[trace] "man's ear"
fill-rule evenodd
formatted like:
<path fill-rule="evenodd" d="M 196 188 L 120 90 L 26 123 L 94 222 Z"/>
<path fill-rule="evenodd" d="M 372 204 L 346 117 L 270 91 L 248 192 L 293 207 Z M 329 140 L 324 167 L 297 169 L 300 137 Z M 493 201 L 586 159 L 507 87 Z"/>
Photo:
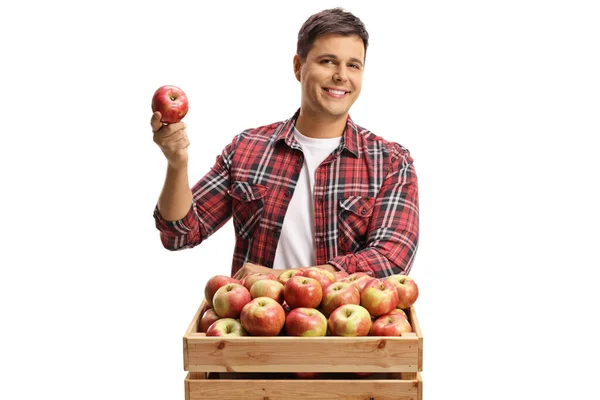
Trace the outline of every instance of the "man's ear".
<path fill-rule="evenodd" d="M 301 69 L 302 63 L 300 57 L 296 54 L 293 59 L 293 63 L 294 71 L 295 76 L 298 81 L 301 82 Z"/>

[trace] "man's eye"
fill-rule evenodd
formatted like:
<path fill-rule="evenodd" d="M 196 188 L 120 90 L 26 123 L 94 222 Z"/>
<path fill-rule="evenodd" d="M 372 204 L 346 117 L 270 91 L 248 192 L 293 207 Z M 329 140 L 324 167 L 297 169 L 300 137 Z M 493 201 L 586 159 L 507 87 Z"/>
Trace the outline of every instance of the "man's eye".
<path fill-rule="evenodd" d="M 322 64 L 326 64 L 333 63 L 333 61 L 328 59 L 324 59 L 326 60 L 322 60 L 321 63 Z"/>
<path fill-rule="evenodd" d="M 356 69 L 360 69 L 360 66 L 357 64 L 350 64 L 350 67 Z"/>

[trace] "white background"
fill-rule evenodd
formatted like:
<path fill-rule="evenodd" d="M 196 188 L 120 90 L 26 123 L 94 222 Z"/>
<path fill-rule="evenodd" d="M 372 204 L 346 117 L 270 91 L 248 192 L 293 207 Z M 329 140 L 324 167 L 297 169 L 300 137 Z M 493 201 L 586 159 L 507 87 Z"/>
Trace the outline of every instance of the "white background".
<path fill-rule="evenodd" d="M 184 399 L 182 337 L 202 299 L 204 283 L 211 275 L 229 273 L 233 244 L 231 222 L 200 246 L 180 253 L 163 250 L 151 215 L 163 183 L 166 162 L 153 141 L 149 124 L 151 95 L 160 85 L 175 84 L 189 95 L 190 181 L 196 182 L 210 167 L 223 147 L 241 130 L 290 117 L 299 105 L 300 89 L 291 71 L 297 32 L 306 18 L 322 9 L 340 5 L 362 18 L 371 36 L 361 96 L 350 112 L 355 122 L 408 147 L 415 160 L 420 192 L 421 241 L 412 274 L 422 290 L 416 305 L 424 335 L 424 398 L 499 399 L 561 398 L 597 399 L 598 328 L 596 324 L 599 214 L 597 138 L 600 131 L 600 14 L 594 1 L 470 1 L 368 2 L 362 1 L 242 2 L 123 1 L 83 2 L 3 2 L 0 7 L 1 79 L 0 87 L 2 210 L 0 301 L 2 320 L 0 353 L 1 399 Z"/>

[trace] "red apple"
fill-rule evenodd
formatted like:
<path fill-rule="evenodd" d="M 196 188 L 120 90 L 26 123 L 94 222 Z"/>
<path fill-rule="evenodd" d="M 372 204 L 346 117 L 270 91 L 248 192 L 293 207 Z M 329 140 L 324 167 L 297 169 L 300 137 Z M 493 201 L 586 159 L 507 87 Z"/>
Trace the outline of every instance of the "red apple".
<path fill-rule="evenodd" d="M 349 274 L 344 270 L 340 270 L 334 273 L 334 278 L 335 276 L 336 281 L 340 281 L 345 278 L 349 276 Z"/>
<path fill-rule="evenodd" d="M 315 277 L 314 272 L 316 272 L 321 275 L 328 277 L 331 280 L 335 281 L 335 276 L 333 272 L 329 271 L 329 270 L 319 266 L 313 266 L 307 268 L 303 270 L 303 275 L 309 277 Z"/>
<path fill-rule="evenodd" d="M 253 299 L 259 297 L 269 297 L 275 300 L 279 303 L 282 304 L 284 300 L 283 293 L 284 285 L 276 280 L 266 279 L 262 279 L 255 282 L 250 289 L 250 293 Z"/>
<path fill-rule="evenodd" d="M 391 311 L 388 315 L 394 314 L 398 314 L 402 316 L 408 320 L 408 317 L 405 311 L 397 306 L 394 310 Z"/>
<path fill-rule="evenodd" d="M 401 274 L 397 274 L 386 277 L 388 278 L 385 279 L 394 285 L 398 293 L 399 299 L 398 307 L 403 309 L 407 309 L 411 307 L 416 301 L 418 297 L 419 293 L 418 287 L 414 279 L 406 275 Z"/>
<path fill-rule="evenodd" d="M 303 271 L 303 276 L 313 278 L 319 282 L 323 290 L 328 286 L 334 282 L 335 282 L 335 277 L 333 273 L 325 269 L 318 267 L 311 267 Z"/>
<path fill-rule="evenodd" d="M 290 278 L 296 275 L 301 275 L 303 274 L 303 270 L 297 269 L 287 269 L 281 273 L 277 278 L 278 281 L 284 285 Z"/>
<path fill-rule="evenodd" d="M 207 328 L 206 335 L 209 336 L 248 336 L 248 333 L 244 329 L 241 324 L 237 319 L 231 318 L 223 318 L 216 321 Z"/>
<path fill-rule="evenodd" d="M 288 336 L 301 336 L 305 337 L 314 336 L 326 336 L 328 322 L 326 317 L 319 311 L 317 309 L 300 307 L 301 308 L 296 308 L 290 311 L 286 318 L 285 323 L 286 332 Z"/>
<path fill-rule="evenodd" d="M 378 318 L 373 322 L 369 336 L 400 336 L 404 333 L 412 332 L 412 327 L 406 318 L 397 313 L 391 313 Z"/>
<path fill-rule="evenodd" d="M 328 325 L 332 335 L 335 336 L 366 336 L 368 335 L 372 325 L 371 317 L 367 309 L 359 305 L 353 304 L 346 304 L 339 307 L 331 313 L 328 319 Z"/>
<path fill-rule="evenodd" d="M 349 282 L 356 286 L 358 288 L 359 292 L 362 292 L 362 290 L 367 283 L 374 278 L 368 274 L 364 272 L 357 272 L 352 274 L 351 274 L 347 277 L 342 279 L 343 282 Z"/>
<path fill-rule="evenodd" d="M 242 310 L 240 316 L 240 321 L 245 330 L 251 335 L 256 336 L 277 336 L 281 331 L 285 323 L 285 313 L 282 305 L 272 298 L 266 297 L 258 297 L 246 304 Z"/>
<path fill-rule="evenodd" d="M 207 282 L 205 286 L 204 293 L 206 302 L 208 303 L 208 307 L 211 308 L 213 307 L 213 297 L 217 290 L 221 287 L 229 283 L 236 283 L 240 284 L 241 282 L 239 280 L 223 275 L 215 275 L 210 278 Z"/>
<path fill-rule="evenodd" d="M 398 301 L 398 294 L 396 288 L 388 281 L 384 279 L 378 279 L 374 278 L 366 284 L 361 293 L 361 298 L 360 305 L 367 309 L 371 316 L 378 317 L 387 314 L 396 308 Z"/>
<path fill-rule="evenodd" d="M 156 90 L 152 98 L 151 108 L 153 112 L 159 111 L 161 114 L 161 122 L 169 124 L 178 122 L 185 117 L 188 111 L 188 99 L 184 91 L 178 87 L 171 85 L 165 85 Z"/>
<path fill-rule="evenodd" d="M 274 274 L 270 273 L 256 272 L 247 275 L 243 278 L 241 282 L 243 286 L 250 290 L 252 286 L 255 282 L 263 279 L 276 280 L 277 280 L 277 278 Z"/>
<path fill-rule="evenodd" d="M 218 289 L 213 297 L 214 309 L 217 314 L 222 318 L 238 318 L 243 307 L 252 300 L 250 293 L 242 284 L 230 283 Z"/>
<path fill-rule="evenodd" d="M 360 304 L 360 294 L 358 288 L 349 282 L 334 282 L 325 288 L 320 308 L 327 317 L 336 309 L 340 306 L 346 304 Z"/>
<path fill-rule="evenodd" d="M 284 299 L 291 309 L 302 307 L 311 308 L 316 308 L 320 305 L 322 298 L 322 288 L 320 284 L 316 279 L 307 277 L 300 275 L 296 275 L 289 279 L 284 286 Z"/>
<path fill-rule="evenodd" d="M 199 331 L 202 332 L 206 332 L 208 327 L 214 322 L 219 319 L 221 319 L 217 313 L 212 308 L 208 308 L 202 315 L 199 324 Z"/>
<path fill-rule="evenodd" d="M 371 277 L 372 276 L 365 272 L 354 272 L 347 277 L 349 281 L 353 281 L 356 280 L 361 277 Z"/>

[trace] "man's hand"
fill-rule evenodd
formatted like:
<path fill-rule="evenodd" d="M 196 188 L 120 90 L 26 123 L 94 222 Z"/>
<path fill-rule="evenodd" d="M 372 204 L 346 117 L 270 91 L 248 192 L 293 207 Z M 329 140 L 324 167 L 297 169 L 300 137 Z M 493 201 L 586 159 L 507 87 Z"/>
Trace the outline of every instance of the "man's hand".
<path fill-rule="evenodd" d="M 278 277 L 280 273 L 285 270 L 277 270 L 262 266 L 250 263 L 246 263 L 234 274 L 233 278 L 241 280 L 246 276 L 250 274 L 259 272 L 264 273 L 270 273 Z"/>
<path fill-rule="evenodd" d="M 158 145 L 167 159 L 170 166 L 176 168 L 187 166 L 188 158 L 187 148 L 190 143 L 186 131 L 186 125 L 182 122 L 170 124 L 163 124 L 160 120 L 162 115 L 158 111 L 153 113 L 151 120 L 151 127 L 154 134 L 153 138 L 154 142 Z"/>
<path fill-rule="evenodd" d="M 247 263 L 242 266 L 243 267 L 234 274 L 233 278 L 240 280 L 246 276 L 252 273 L 262 272 L 263 273 L 270 273 L 276 276 L 278 276 L 286 270 L 282 269 L 273 269 L 266 267 L 250 263 Z M 338 272 L 336 268 L 329 264 L 316 266 L 325 269 L 333 273 Z M 297 267 L 293 269 L 304 270 L 312 267 Z"/>

